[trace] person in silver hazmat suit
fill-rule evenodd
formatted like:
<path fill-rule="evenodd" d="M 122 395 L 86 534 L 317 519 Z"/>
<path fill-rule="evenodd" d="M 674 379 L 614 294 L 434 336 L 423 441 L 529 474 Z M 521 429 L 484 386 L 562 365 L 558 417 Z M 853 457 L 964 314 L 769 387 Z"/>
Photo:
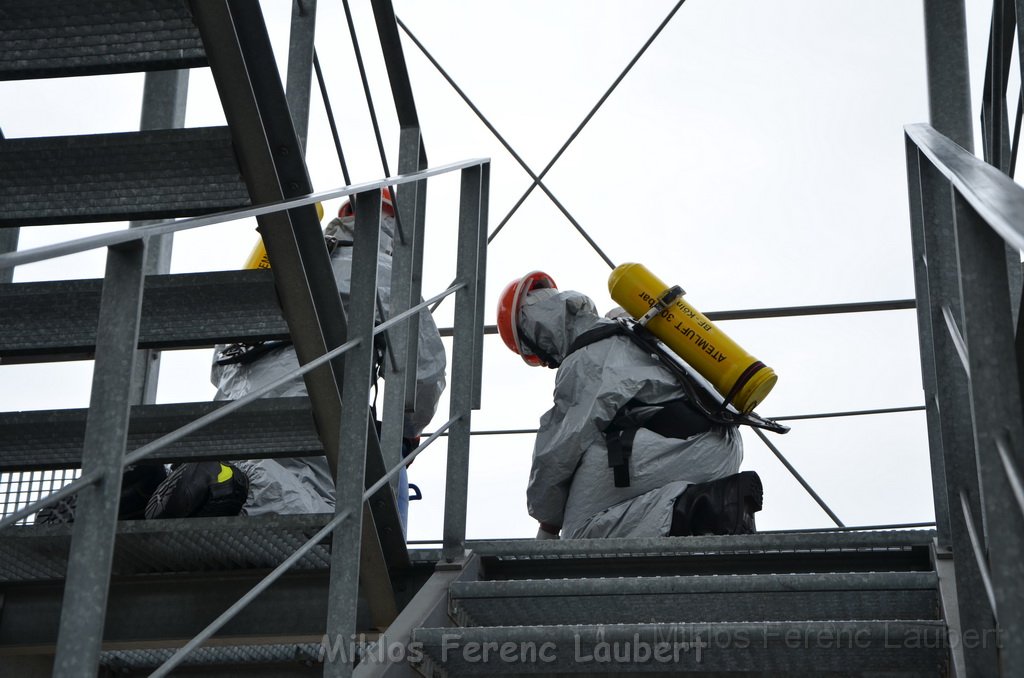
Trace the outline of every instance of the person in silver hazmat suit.
<path fill-rule="evenodd" d="M 576 291 L 559 291 L 549 275 L 537 270 L 509 284 L 502 293 L 498 308 L 498 330 L 507 346 L 531 365 L 557 368 L 553 407 L 542 416 L 536 438 L 527 493 L 528 513 L 540 523 L 537 538 L 582 538 L 645 537 L 751 533 L 755 530 L 753 514 L 762 507 L 762 486 L 756 472 L 738 472 L 743 458 L 742 437 L 735 426 L 715 424 L 689 403 L 676 376 L 622 333 L 600 331 L 601 339 L 589 341 L 582 335 L 617 321 L 599 316 L 592 299 Z"/>
<path fill-rule="evenodd" d="M 219 465 L 221 469 L 234 467 L 241 472 L 248 486 L 240 512 L 245 515 L 313 513 L 334 512 L 334 481 L 325 456 L 245 460 Z M 424 309 L 419 316 L 415 411 L 407 413 L 403 429 L 404 443 L 403 452 L 411 451 L 423 430 L 432 419 L 445 386 L 446 356 L 438 330 L 430 313 Z M 217 347 L 211 372 L 211 381 L 217 388 L 215 400 L 238 399 L 251 391 L 298 369 L 299 363 L 293 346 L 287 341 L 268 348 L 259 346 L 260 356 L 240 359 L 225 358 L 225 347 Z M 184 515 L 213 515 L 238 514 L 239 508 L 209 506 L 217 503 L 216 462 L 204 462 L 215 465 L 202 468 L 194 464 L 177 483 L 177 502 L 173 491 L 156 492 L 148 507 L 147 517 L 180 517 Z M 336 282 L 343 302 L 347 305 L 350 293 L 355 217 L 350 203 L 346 202 L 324 231 L 331 250 L 330 258 Z M 390 310 L 391 252 L 395 228 L 395 214 L 389 191 L 382 191 L 382 229 L 378 259 L 378 292 L 380 305 L 386 315 Z M 267 393 L 265 397 L 290 397 L 307 395 L 304 379 L 297 378 Z M 408 524 L 408 479 L 403 468 L 397 497 L 404 527 Z M 204 484 L 211 488 L 203 507 Z M 185 489 L 186 481 L 192 481 L 192 490 Z"/>

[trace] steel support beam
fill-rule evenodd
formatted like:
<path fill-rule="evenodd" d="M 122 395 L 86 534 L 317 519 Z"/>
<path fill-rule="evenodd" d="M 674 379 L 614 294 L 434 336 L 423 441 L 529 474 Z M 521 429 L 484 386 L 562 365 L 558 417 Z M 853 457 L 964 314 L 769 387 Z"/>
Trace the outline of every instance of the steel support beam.
<path fill-rule="evenodd" d="M 954 574 L 956 598 L 947 602 L 959 602 L 959 618 L 964 628 L 987 629 L 992 628 L 992 612 L 986 602 L 983 582 L 970 553 L 967 522 L 960 501 L 960 492 L 967 493 L 975 515 L 981 515 L 980 488 L 970 412 L 965 406 L 969 399 L 968 376 L 961 367 L 958 353 L 943 318 L 942 307 L 948 303 L 955 318 L 962 320 L 953 220 L 950 210 L 952 191 L 948 181 L 919 153 L 916 146 L 907 139 L 908 182 L 910 193 L 912 238 L 922 372 L 928 427 L 933 493 L 937 523 L 937 548 L 947 550 L 956 545 Z M 995 647 L 960 647 L 952 650 L 974 675 L 991 675 L 996 665 Z"/>
<path fill-rule="evenodd" d="M 482 334 L 483 319 L 477 295 L 483 293 L 482 265 L 481 226 L 486 223 L 482 216 L 484 169 L 486 165 L 462 171 L 457 262 L 457 280 L 461 287 L 456 293 L 454 326 L 452 378 L 450 402 L 450 415 L 459 419 L 452 426 L 449 437 L 446 477 L 445 514 L 443 533 L 443 556 L 449 562 L 463 557 L 465 544 L 471 416 L 481 364 L 475 362 L 477 335 Z"/>
<path fill-rule="evenodd" d="M 113 553 L 121 483 L 121 467 L 127 440 L 131 390 L 141 313 L 146 244 L 144 240 L 109 248 L 99 320 L 102 330 L 97 341 L 97 351 L 83 451 L 83 472 L 101 471 L 101 482 L 86 487 L 79 493 L 64 591 L 54 676 L 94 675 L 97 670 Z"/>
<path fill-rule="evenodd" d="M 997 607 L 994 611 L 1002 645 L 1000 649 L 1000 669 L 1005 676 L 1024 675 L 1024 608 L 1020 604 L 1023 586 L 1020 575 L 1020 564 L 1024 559 L 1024 518 L 1000 459 L 1000 446 L 1006 450 L 1018 469 L 1024 460 L 1024 429 L 1019 383 L 1014 379 L 1007 379 L 1007 373 L 1017 374 L 1009 290 L 1004 262 L 1006 244 L 958 192 L 953 201 L 965 339 L 968 348 L 970 401 L 985 519 L 984 537 Z"/>
<path fill-rule="evenodd" d="M 377 287 L 377 256 L 380 238 L 381 193 L 372 191 L 355 195 L 356 233 L 354 240 L 351 287 L 353 293 L 348 307 L 349 339 L 361 342 L 347 353 L 343 385 L 343 407 L 340 420 L 340 445 L 335 477 L 336 497 L 336 514 L 349 513 L 349 518 L 334 528 L 332 540 L 330 588 L 326 636 L 334 642 L 346 643 L 357 632 L 355 602 L 358 597 L 361 552 L 363 547 L 363 503 L 365 452 L 370 430 L 367 424 L 369 410 L 368 395 L 373 378 L 374 348 L 372 335 L 376 311 L 375 294 Z M 385 628 L 397 614 L 389 585 L 386 591 L 369 591 L 371 596 L 383 595 L 391 598 L 392 610 L 388 611 L 378 608 L 376 623 Z M 324 676 L 350 676 L 353 668 L 346 661 L 325 664 Z M 371 542 L 364 547 L 373 548 Z"/>
<path fill-rule="evenodd" d="M 419 325 L 418 314 L 388 331 L 388 339 L 393 355 L 393 360 L 385 360 L 385 379 L 387 386 L 384 397 L 384 416 L 382 420 L 381 446 L 386 466 L 390 469 L 400 462 L 405 414 L 415 410 Z M 400 232 L 395 234 L 393 245 L 390 310 L 392 316 L 402 312 L 419 302 L 422 284 L 423 243 L 425 226 L 426 180 L 404 186 L 396 203 Z M 403 129 L 400 135 L 399 174 L 413 173 L 426 167 L 421 138 L 417 128 Z M 398 491 L 398 477 L 392 481 L 392 487 Z"/>
<path fill-rule="evenodd" d="M 448 602 L 450 586 L 455 582 L 466 581 L 476 581 L 479 577 L 479 561 L 471 554 L 465 560 L 446 566 L 439 567 L 404 609 L 396 620 L 377 641 L 353 672 L 354 678 L 418 678 L 421 674 L 405 661 L 394 662 L 389 656 L 388 649 L 395 647 L 409 647 L 414 631 L 419 628 L 454 626 L 448 614 Z"/>
<path fill-rule="evenodd" d="M 1011 162 L 1013 156 L 1007 99 L 1008 84 L 1013 48 L 1013 41 L 1017 20 L 1017 5 L 1023 4 L 1016 0 L 994 0 L 993 5 L 985 78 L 982 100 L 982 126 L 985 160 L 1005 174 L 1012 176 L 1014 171 Z M 1016 322 L 1021 300 L 1021 286 L 1024 281 L 1021 274 L 1020 250 L 1005 244 L 1004 250 L 1013 317 Z"/>
<path fill-rule="evenodd" d="M 17 251 L 20 232 L 20 229 L 16 227 L 0 228 L 0 254 Z M 13 282 L 14 273 L 14 267 L 8 268 L 0 268 L 0 284 Z"/>
<path fill-rule="evenodd" d="M 141 130 L 184 128 L 189 75 L 189 70 L 147 72 L 145 76 L 140 126 Z M 147 404 L 156 402 L 160 363 L 160 355 L 158 351 L 142 350 L 138 352 L 131 398 L 132 404 Z M 173 241 L 173 234 L 150 238 L 145 269 L 146 275 L 169 274 Z M 152 221 L 131 221 L 128 227 L 133 228 L 158 222 Z"/>
<path fill-rule="evenodd" d="M 201 0 L 191 5 L 207 49 L 207 55 L 235 142 L 236 151 L 254 203 L 266 203 L 312 193 L 312 187 L 293 126 L 264 21 L 258 7 L 243 0 Z M 306 363 L 347 341 L 347 322 L 315 209 L 310 205 L 261 217 L 259 229 L 273 267 L 279 298 L 300 363 Z M 360 482 L 364 482 L 361 462 L 356 470 L 338 466 L 343 434 L 338 425 L 343 416 L 340 389 L 344 372 L 341 359 L 305 374 L 305 380 L 328 461 L 336 479 L 343 472 L 354 472 Z M 382 554 L 379 538 L 385 539 L 384 563 L 376 559 L 364 561 L 361 574 L 368 588 L 375 591 L 390 588 L 386 566 L 408 567 L 408 555 L 404 545 L 393 495 L 376 495 L 370 502 L 381 531 L 362 530 L 363 534 L 378 536 L 359 551 L 369 557 Z M 383 466 L 378 445 L 360 448 L 359 454 L 367 457 L 366 468 L 379 469 Z M 370 599 L 381 617 L 389 616 L 395 604 L 392 599 Z M 223 39 L 234 34 L 238 42 Z"/>
<path fill-rule="evenodd" d="M 308 131 L 312 70 L 317 4 L 317 0 L 293 0 L 286 85 L 286 96 L 300 147 L 305 151 Z"/>

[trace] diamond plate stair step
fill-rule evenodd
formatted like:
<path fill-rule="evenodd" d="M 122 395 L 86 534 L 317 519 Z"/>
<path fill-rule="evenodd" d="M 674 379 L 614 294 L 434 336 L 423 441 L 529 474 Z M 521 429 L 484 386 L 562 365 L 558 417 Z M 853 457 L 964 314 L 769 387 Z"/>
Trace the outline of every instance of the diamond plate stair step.
<path fill-rule="evenodd" d="M 240 174 L 228 127 L 207 127 L 75 136 L 10 139 L 0 140 L 0 226 L 18 226 L 169 218 L 191 216 L 248 206 L 251 199 Z"/>
<path fill-rule="evenodd" d="M 206 66 L 205 52 L 186 0 L 6 0 L 0 7 L 0 80 L 10 80 L 90 75 Z"/>
<path fill-rule="evenodd" d="M 272 272 L 267 269 L 205 273 L 148 276 L 146 282 L 138 347 L 159 349 L 212 346 L 217 343 L 288 338 L 289 332 L 277 301 Z M 0 335 L 0 363 L 18 363 L 89 358 L 94 353 L 102 279 L 0 284 L 0 317 L 5 329 Z"/>
<path fill-rule="evenodd" d="M 237 675 L 254 671 L 258 675 L 264 675 L 270 667 L 277 667 L 279 675 L 298 676 L 323 676 L 323 669 L 320 663 L 321 643 L 293 643 L 289 644 L 254 645 L 228 645 L 199 647 L 182 662 L 180 671 L 188 671 L 188 675 L 194 675 L 202 667 L 211 669 L 211 675 L 223 676 L 233 672 Z M 171 657 L 177 649 L 116 650 L 101 652 L 99 665 L 118 674 L 143 675 L 150 673 Z"/>
<path fill-rule="evenodd" d="M 935 537 L 935 530 L 902 530 L 898 531 L 854 531 L 783 533 L 766 532 L 752 535 L 617 539 L 473 541 L 471 548 L 480 557 L 486 579 L 544 579 L 590 577 L 755 574 L 786 573 L 890 571 L 932 571 L 930 547 Z"/>
<path fill-rule="evenodd" d="M 533 674 L 558 675 L 644 674 L 668 676 L 686 673 L 713 675 L 736 672 L 775 676 L 876 675 L 883 672 L 886 677 L 944 675 L 948 652 L 942 647 L 946 629 L 942 622 L 855 621 L 851 622 L 814 621 L 753 623 L 544 626 L 418 629 L 413 634 L 413 641 L 422 652 L 416 667 L 427 677 Z"/>
<path fill-rule="evenodd" d="M 203 572 L 272 568 L 280 564 L 333 517 L 329 514 L 294 515 L 119 521 L 112 571 L 112 575 Z M 0 541 L 0 582 L 64 579 L 66 573 L 68 548 L 71 536 L 71 525 L 33 525 L 8 527 Z M 304 555 L 294 567 L 298 570 L 329 568 L 329 538 Z"/>
<path fill-rule="evenodd" d="M 449 611 L 460 626 L 487 626 L 701 622 L 790 621 L 862 619 L 940 619 L 936 577 L 933 572 L 888 573 L 862 573 L 754 575 L 455 582 L 450 586 Z"/>
<path fill-rule="evenodd" d="M 317 434 L 308 398 L 263 398 L 155 452 L 148 458 L 152 461 L 170 463 L 203 459 L 220 460 L 322 455 L 323 448 Z M 87 409 L 0 412 L 0 472 L 33 471 L 80 467 Z M 222 402 L 209 402 L 136 406 L 132 408 L 127 449 L 132 451 L 226 404 Z"/>

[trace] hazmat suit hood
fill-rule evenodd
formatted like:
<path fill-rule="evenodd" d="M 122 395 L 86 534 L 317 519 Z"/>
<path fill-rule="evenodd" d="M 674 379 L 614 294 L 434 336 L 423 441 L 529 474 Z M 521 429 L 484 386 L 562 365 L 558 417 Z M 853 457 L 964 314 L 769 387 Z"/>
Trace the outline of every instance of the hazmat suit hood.
<path fill-rule="evenodd" d="M 599 323 L 600 317 L 593 301 L 587 296 L 575 291 L 559 291 L 552 289 L 538 289 L 529 293 L 521 306 L 519 317 L 519 335 L 526 340 L 527 349 L 531 343 L 560 364 L 564 360 L 576 338 Z"/>

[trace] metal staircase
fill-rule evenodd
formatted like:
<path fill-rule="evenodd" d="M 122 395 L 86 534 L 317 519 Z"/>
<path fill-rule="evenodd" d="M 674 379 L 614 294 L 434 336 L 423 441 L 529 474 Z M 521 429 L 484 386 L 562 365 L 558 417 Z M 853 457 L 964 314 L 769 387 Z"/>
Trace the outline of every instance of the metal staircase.
<path fill-rule="evenodd" d="M 0 269 L 79 251 L 108 247 L 108 268 L 104 280 L 0 283 L 0 364 L 96 359 L 92 405 L 89 409 L 0 413 L 0 473 L 33 473 L 81 467 L 81 476 L 34 507 L 0 517 L 0 675 L 429 676 L 461 675 L 1017 676 L 1022 650 L 1014 568 L 1020 569 L 1016 428 L 994 443 L 979 422 L 950 432 L 950 402 L 969 403 L 962 392 L 936 394 L 933 353 L 924 350 L 932 438 L 937 530 L 780 532 L 735 536 L 581 541 L 465 541 L 470 411 L 479 407 L 489 163 L 479 160 L 428 168 L 399 39 L 396 18 L 388 0 L 371 0 L 401 125 L 399 167 L 396 177 L 314 194 L 303 160 L 304 111 L 288 101 L 257 3 L 244 0 L 26 0 L 0 2 L 0 79 L 28 79 L 211 67 L 228 124 L 220 128 L 176 129 L 174 125 L 122 134 L 0 140 L 0 226 L 184 218 L 22 252 L 0 252 Z M 122 466 L 144 460 L 152 463 L 326 454 L 337 474 L 337 514 L 147 521 L 116 521 Z M 416 335 L 401 324 L 419 308 L 455 294 L 450 420 L 420 446 L 422 451 L 442 433 L 449 434 L 445 524 L 441 549 L 409 549 L 403 539 L 388 476 L 398 472 L 395 442 Z M 137 396 L 138 351 L 208 346 L 222 342 L 291 338 L 303 363 L 309 398 L 157 405 Z M 360 205 L 357 229 L 376 234 L 380 187 L 399 185 L 401 237 L 396 239 L 393 317 L 375 330 L 371 294 L 354 294 L 352 308 L 342 309 L 312 203 L 350 194 Z M 1019 244 L 1024 191 L 1001 175 L 995 179 L 927 128 L 908 128 L 915 238 L 929 232 L 923 205 L 949 207 L 952 188 L 961 214 Z M 255 215 L 274 270 L 170 275 L 147 264 L 147 246 L 176 231 Z M 426 184 L 436 174 L 461 172 L 458 265 L 453 285 L 420 305 Z M 385 429 L 379 441 L 368 424 L 370 336 L 387 331 L 395 356 L 384 416 Z M 955 11 L 952 19 L 935 10 L 957 2 L 928 3 L 931 48 L 957 62 Z M 13 524 L 47 502 L 78 493 L 78 513 L 72 525 Z M 934 313 L 941 257 L 930 240 L 926 267 L 919 263 L 918 312 Z M 1015 358 L 1002 354 L 999 365 L 972 363 L 968 371 L 982 413 L 983 389 Z M 376 276 L 370 239 L 357 253 L 353 289 L 374 290 Z M 992 335 L 1010 347 L 1005 322 L 994 332 L 976 316 L 967 343 Z M 977 468 L 985 469 L 985 499 L 992 503 L 978 531 L 982 497 Z M 922 345 L 931 340 L 933 315 L 921 315 Z M 983 429 L 981 444 L 967 448 L 962 437 Z M 971 632 L 982 634 L 982 645 L 960 643 Z M 297 13 L 315 11 L 315 1 L 296 3 Z M 992 468 L 1006 467 L 1007 479 L 993 479 Z"/>
<path fill-rule="evenodd" d="M 4 363 L 94 358 L 92 405 L 86 410 L 3 414 L 0 469 L 30 475 L 56 468 L 81 467 L 80 477 L 35 505 L 5 516 L 0 546 L 3 580 L 0 664 L 9 675 L 85 675 L 127 665 L 113 648 L 142 651 L 181 646 L 205 629 L 218 633 L 210 622 L 248 592 L 249 600 L 270 589 L 247 613 L 241 627 L 227 623 L 220 635 L 240 639 L 252 655 L 269 658 L 282 643 L 387 627 L 422 576 L 407 552 L 389 479 L 399 471 L 386 465 L 367 404 L 374 333 L 388 332 L 391 353 L 385 439 L 399 426 L 416 336 L 403 326 L 418 310 L 426 177 L 461 170 L 463 187 L 459 266 L 454 285 L 430 301 L 456 295 L 456 345 L 473 356 L 479 344 L 482 238 L 486 228 L 486 160 L 427 169 L 412 106 L 402 108 L 402 177 L 313 195 L 293 117 L 307 113 L 286 98 L 258 3 L 167 0 L 63 0 L 57 3 L 9 2 L 0 6 L 0 76 L 6 80 L 146 72 L 147 88 L 168 69 L 211 68 L 228 124 L 218 128 L 178 129 L 180 118 L 163 128 L 116 134 L 0 140 L 0 228 L 131 219 L 136 228 L 23 252 L 0 253 L 0 269 L 95 247 L 109 248 L 105 279 L 32 284 L 0 283 L 0 306 L 5 326 Z M 278 516 L 266 520 L 228 519 L 116 522 L 121 469 L 129 463 L 306 455 L 325 454 L 335 474 L 339 510 L 335 516 Z M 205 347 L 221 342 L 290 338 L 304 366 L 309 399 L 239 401 L 166 406 L 146 404 L 137 397 L 138 349 Z M 402 185 L 392 287 L 392 317 L 375 329 L 373 295 L 358 295 L 347 310 L 342 307 L 313 202 L 350 195 L 359 207 L 352 284 L 354 290 L 375 290 L 380 187 Z M 274 270 L 192 275 L 163 275 L 149 263 L 147 248 L 174 231 L 255 215 Z M 452 405 L 450 456 L 455 469 L 468 444 L 469 414 L 477 371 L 471 358 L 451 374 L 463 398 Z M 41 507 L 75 493 L 78 503 L 71 526 L 10 525 Z M 400 46 L 385 55 L 396 91 L 404 87 Z M 156 105 L 183 98 L 186 79 L 174 71 L 170 89 Z M 217 665 L 247 652 L 228 648 L 199 654 Z M 375 3 L 380 20 L 397 32 L 389 2 Z M 460 520 L 452 520 L 452 549 L 461 546 Z M 450 488 L 457 495 L 460 479 L 453 470 Z M 299 3 L 298 16 L 314 3 Z M 257 624 L 252 611 L 267 612 Z"/>
<path fill-rule="evenodd" d="M 412 604 L 394 624 L 413 627 L 408 641 L 389 631 L 356 670 L 358 676 L 415 675 L 409 669 L 378 661 L 398 645 L 410 647 L 412 664 L 425 676 L 654 674 L 659 675 L 861 675 L 922 676 L 947 675 L 949 659 L 939 585 L 932 549 L 933 531 L 869 533 L 771 533 L 741 536 L 558 542 L 473 542 L 471 555 L 433 611 Z M 443 571 L 436 576 L 439 584 L 452 575 Z"/>

